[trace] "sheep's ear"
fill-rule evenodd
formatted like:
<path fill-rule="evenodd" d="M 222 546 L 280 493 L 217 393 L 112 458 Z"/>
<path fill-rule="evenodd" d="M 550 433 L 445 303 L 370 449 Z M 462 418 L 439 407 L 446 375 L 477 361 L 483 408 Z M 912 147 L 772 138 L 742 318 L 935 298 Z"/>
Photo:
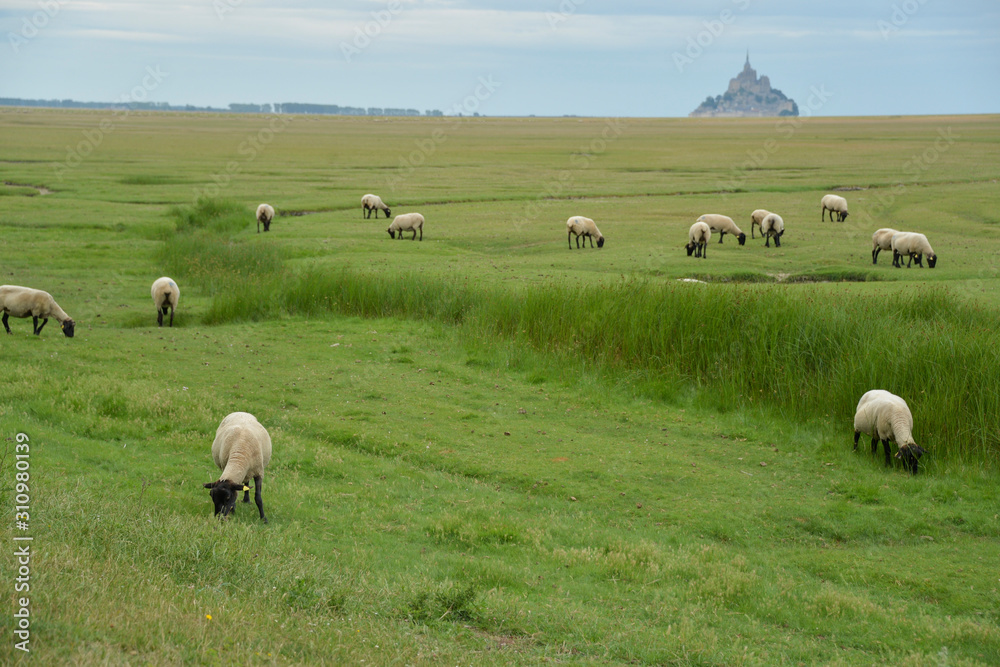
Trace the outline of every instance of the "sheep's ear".
<path fill-rule="evenodd" d="M 210 483 L 206 483 L 202 486 L 207 489 L 212 489 L 216 487 L 218 483 L 218 481 Z"/>

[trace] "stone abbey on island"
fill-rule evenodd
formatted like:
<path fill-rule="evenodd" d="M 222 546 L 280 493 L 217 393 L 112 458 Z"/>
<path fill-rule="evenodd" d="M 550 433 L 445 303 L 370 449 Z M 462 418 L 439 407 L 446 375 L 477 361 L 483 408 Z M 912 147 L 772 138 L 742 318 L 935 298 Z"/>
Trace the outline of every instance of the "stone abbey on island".
<path fill-rule="evenodd" d="M 688 117 L 750 117 L 799 116 L 797 104 L 777 89 L 772 87 L 767 76 L 757 77 L 756 71 L 751 67 L 748 52 L 743 71 L 730 81 L 728 89 L 724 94 L 714 97 L 710 96 L 696 109 L 690 113 Z"/>

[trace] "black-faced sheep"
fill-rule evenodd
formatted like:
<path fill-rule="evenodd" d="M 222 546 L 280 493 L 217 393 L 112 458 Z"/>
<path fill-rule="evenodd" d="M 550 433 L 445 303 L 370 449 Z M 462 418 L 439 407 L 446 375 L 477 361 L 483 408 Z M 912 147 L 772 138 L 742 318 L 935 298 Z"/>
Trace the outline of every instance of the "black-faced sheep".
<path fill-rule="evenodd" d="M 209 490 L 214 506 L 214 513 L 224 518 L 234 511 L 236 499 L 240 491 L 244 491 L 243 502 L 249 502 L 249 479 L 254 479 L 255 500 L 261 519 L 267 524 L 262 501 L 262 475 L 271 458 L 272 444 L 268 432 L 253 415 L 245 412 L 233 412 L 225 417 L 219 425 L 212 446 L 212 455 L 215 463 L 223 471 L 218 480 L 203 486 Z"/>
<path fill-rule="evenodd" d="M 701 221 L 697 221 L 689 228 L 689 241 L 685 246 L 688 256 L 692 256 L 692 253 L 696 257 L 707 258 L 707 245 L 711 236 L 711 229 L 707 223 Z"/>
<path fill-rule="evenodd" d="M 872 254 L 873 264 L 877 264 L 877 255 L 883 250 L 891 250 L 891 245 L 892 237 L 899 231 L 889 228 L 882 228 L 873 232 L 872 241 Z"/>
<path fill-rule="evenodd" d="M 378 195 L 370 194 L 365 194 L 361 199 L 363 210 L 363 214 L 366 219 L 370 218 L 372 211 L 374 211 L 376 220 L 378 217 L 378 211 L 381 210 L 385 212 L 385 217 L 388 219 L 391 213 L 390 209 L 381 199 Z"/>
<path fill-rule="evenodd" d="M 33 317 L 33 333 L 38 336 L 51 316 L 60 322 L 62 331 L 66 337 L 73 338 L 75 329 L 75 322 L 62 309 L 48 292 L 25 287 L 10 285 L 2 285 L 0 289 L 0 312 L 2 312 L 2 323 L 7 333 L 12 333 L 8 323 L 8 316 L 20 318 Z M 42 318 L 41 326 L 37 321 Z"/>
<path fill-rule="evenodd" d="M 915 443 L 912 436 L 913 418 L 908 406 L 902 398 L 884 390 L 870 390 L 863 395 L 858 404 L 854 421 L 854 448 L 856 452 L 861 432 L 872 434 L 871 446 L 873 456 L 877 451 L 877 446 L 880 439 L 883 445 L 886 467 L 891 465 L 891 441 L 896 443 L 898 448 L 895 458 L 900 459 L 912 475 L 917 473 L 918 460 L 925 451 Z"/>
<path fill-rule="evenodd" d="M 736 237 L 741 246 L 745 244 L 745 235 L 730 217 L 724 215 L 714 214 L 706 214 L 699 217 L 698 221 L 704 222 L 708 224 L 712 232 L 719 234 L 719 243 L 721 244 L 726 233 L 729 233 Z"/>
<path fill-rule="evenodd" d="M 423 216 L 419 213 L 409 213 L 396 216 L 388 228 L 387 231 L 391 238 L 395 239 L 398 232 L 398 239 L 403 239 L 403 232 L 412 230 L 413 234 L 411 240 L 416 239 L 418 230 L 420 234 L 420 239 L 422 242 L 422 228 L 425 221 Z"/>
<path fill-rule="evenodd" d="M 761 221 L 761 230 L 762 234 L 766 239 L 765 247 L 770 247 L 770 239 L 774 238 L 776 248 L 781 246 L 780 240 L 785 231 L 783 220 L 778 214 L 770 213 Z"/>
<path fill-rule="evenodd" d="M 170 315 L 169 324 L 172 328 L 174 313 L 179 301 L 179 289 L 175 282 L 169 277 L 161 277 L 152 284 L 151 291 L 151 295 L 157 310 L 157 318 L 158 326 L 162 326 L 164 317 L 167 313 L 169 308 Z"/>
<path fill-rule="evenodd" d="M 903 255 L 908 257 L 907 269 L 914 262 L 923 269 L 922 258 L 926 254 L 929 268 L 935 268 L 937 257 L 924 234 L 912 232 L 898 232 L 892 236 L 891 245 L 893 253 L 893 266 L 900 268 Z"/>
<path fill-rule="evenodd" d="M 256 210 L 257 228 L 258 233 L 260 233 L 260 226 L 263 222 L 264 231 L 268 232 L 272 220 L 275 214 L 274 208 L 270 205 L 265 203 L 261 203 Z"/>
<path fill-rule="evenodd" d="M 825 220 L 826 211 L 830 211 L 830 220 L 833 221 L 833 214 L 837 212 L 837 221 L 844 222 L 848 216 L 848 207 L 847 200 L 843 197 L 831 194 L 826 194 L 821 201 L 822 208 L 821 215 L 821 221 Z"/>
<path fill-rule="evenodd" d="M 759 228 L 763 220 L 770 212 L 764 209 L 755 209 L 751 215 L 751 237 L 755 239 L 754 232 L 755 227 Z"/>
<path fill-rule="evenodd" d="M 568 239 L 569 248 L 572 249 L 571 237 L 575 234 L 577 248 L 580 248 L 580 238 L 583 237 L 584 241 L 584 248 L 589 237 L 591 245 L 594 248 L 594 238 L 597 238 L 597 247 L 602 249 L 605 239 L 592 219 L 580 216 L 573 216 L 568 219 L 566 224 L 568 231 L 567 239 Z"/>

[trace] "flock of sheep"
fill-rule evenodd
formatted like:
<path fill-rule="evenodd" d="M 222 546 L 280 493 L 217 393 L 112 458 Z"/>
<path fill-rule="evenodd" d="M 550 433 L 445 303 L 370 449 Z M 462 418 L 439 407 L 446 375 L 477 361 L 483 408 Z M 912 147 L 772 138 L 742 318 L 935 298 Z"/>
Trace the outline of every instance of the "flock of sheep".
<path fill-rule="evenodd" d="M 204 485 L 210 492 L 216 515 L 226 516 L 232 512 L 240 491 L 244 493 L 243 502 L 249 503 L 249 480 L 254 479 L 255 500 L 261 519 L 266 523 L 261 493 L 263 471 L 271 457 L 271 440 L 265 428 L 250 413 L 234 412 L 222 419 L 212 445 L 213 459 L 222 472 L 218 480 Z M 871 433 L 872 454 L 877 451 L 878 441 L 882 442 L 887 466 L 891 464 L 891 441 L 897 444 L 896 456 L 912 474 L 916 474 L 918 460 L 925 451 L 914 442 L 912 435 L 913 416 L 904 400 L 884 390 L 871 390 L 861 397 L 854 420 L 854 450 L 862 433 Z M 75 323 L 46 291 L 4 284 L 0 289 L 0 318 L 7 333 L 11 333 L 7 317 L 33 318 L 33 334 L 39 335 L 50 317 L 58 321 L 65 336 L 73 338 Z M 923 234 L 884 228 L 873 233 L 872 259 L 875 264 L 880 250 L 893 250 L 893 266 L 900 267 L 903 256 L 922 267 L 922 257 L 926 255 L 930 269 L 936 265 L 936 255 Z M 689 229 L 688 255 L 704 258 L 712 233 L 719 233 L 719 244 L 728 232 L 743 246 L 747 237 L 730 217 L 708 213 L 699 218 Z M 162 326 L 164 318 L 169 312 L 168 326 L 172 326 L 180 292 L 175 280 L 162 276 L 152 283 L 151 294 L 156 310 L 158 326 Z M 567 239 L 571 250 L 574 235 L 577 249 L 589 239 L 591 247 L 603 247 L 605 238 L 592 219 L 574 215 L 567 220 Z M 751 238 L 758 226 L 768 248 L 772 237 L 779 248 L 784 229 L 782 216 L 759 208 L 751 213 Z M 403 231 L 412 231 L 411 240 L 422 237 L 424 217 L 417 212 L 395 216 L 387 231 L 391 238 L 403 238 Z M 838 195 L 825 195 L 822 200 L 821 220 L 829 210 L 831 220 L 844 221 L 848 215 L 847 201 Z M 364 218 L 383 210 L 387 220 L 392 212 L 378 195 L 367 194 L 361 199 Z M 268 231 L 275 214 L 274 208 L 264 202 L 256 210 L 257 230 Z"/>

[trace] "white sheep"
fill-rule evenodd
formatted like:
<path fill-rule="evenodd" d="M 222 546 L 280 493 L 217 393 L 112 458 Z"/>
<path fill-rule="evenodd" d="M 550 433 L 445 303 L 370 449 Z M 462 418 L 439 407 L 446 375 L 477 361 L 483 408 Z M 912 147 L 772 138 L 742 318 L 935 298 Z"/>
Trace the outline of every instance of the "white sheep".
<path fill-rule="evenodd" d="M 882 228 L 874 231 L 872 238 L 872 254 L 873 264 L 877 264 L 877 255 L 883 250 L 891 250 L 891 244 L 892 236 L 899 232 L 891 228 Z"/>
<path fill-rule="evenodd" d="M 685 245 L 688 256 L 694 255 L 696 257 L 707 258 L 707 245 L 711 237 L 711 230 L 707 222 L 697 221 L 689 228 L 689 243 Z"/>
<path fill-rule="evenodd" d="M 843 197 L 831 194 L 827 194 L 821 200 L 822 209 L 821 214 L 821 221 L 825 220 L 826 211 L 830 211 L 831 221 L 833 221 L 833 214 L 836 212 L 838 216 L 838 221 L 843 222 L 848 216 L 848 207 L 847 200 Z"/>
<path fill-rule="evenodd" d="M 390 209 L 381 199 L 378 195 L 370 194 L 365 194 L 361 199 L 363 210 L 363 214 L 366 219 L 370 218 L 371 212 L 374 211 L 376 220 L 378 217 L 378 210 L 384 210 L 387 220 L 391 213 Z"/>
<path fill-rule="evenodd" d="M 713 233 L 719 233 L 719 242 L 721 245 L 725 233 L 730 233 L 737 238 L 740 246 L 745 245 L 745 235 L 730 217 L 724 215 L 714 214 L 704 214 L 698 218 L 698 221 L 707 223 Z"/>
<path fill-rule="evenodd" d="M 780 239 L 785 230 L 783 220 L 780 215 L 774 213 L 770 213 L 761 221 L 761 230 L 762 234 L 766 239 L 765 247 L 770 247 L 770 239 L 774 238 L 776 247 L 780 247 Z"/>
<path fill-rule="evenodd" d="M 74 337 L 75 321 L 57 304 L 49 293 L 41 290 L 12 285 L 1 285 L 0 290 L 0 311 L 2 311 L 2 323 L 7 333 L 12 333 L 8 325 L 8 317 L 25 318 L 31 316 L 33 320 L 33 333 L 38 336 L 49 318 L 53 317 L 60 322 L 64 335 L 69 338 Z M 38 319 L 42 317 L 42 324 L 38 324 Z"/>
<path fill-rule="evenodd" d="M 212 455 L 215 463 L 223 471 L 217 481 L 204 484 L 204 488 L 210 489 L 210 495 L 213 501 L 216 515 L 226 516 L 234 511 L 235 503 L 240 491 L 244 491 L 243 502 L 249 502 L 249 491 L 248 482 L 252 477 L 255 487 L 255 501 L 263 522 L 267 524 L 262 501 L 262 475 L 269 462 L 272 451 L 272 443 L 267 431 L 252 414 L 244 412 L 233 412 L 226 416 L 219 425 L 212 446 Z"/>
<path fill-rule="evenodd" d="M 399 239 L 403 239 L 403 231 L 414 231 L 411 240 L 416 239 L 418 229 L 420 233 L 420 239 L 422 242 L 422 229 L 425 219 L 420 213 L 409 213 L 396 216 L 390 225 L 387 230 L 391 238 L 396 238 L 396 233 L 399 233 Z"/>
<path fill-rule="evenodd" d="M 157 318 L 158 326 L 162 326 L 164 316 L 169 308 L 170 314 L 169 326 L 173 326 L 174 312 L 178 304 L 179 298 L 179 289 L 175 282 L 169 277 L 162 277 L 153 282 L 151 289 L 151 295 L 157 310 Z"/>
<path fill-rule="evenodd" d="M 256 211 L 257 227 L 258 234 L 260 231 L 260 226 L 263 222 L 265 232 L 269 231 L 269 227 L 275 214 L 274 208 L 271 205 L 263 203 L 258 206 Z"/>
<path fill-rule="evenodd" d="M 594 248 L 594 238 L 597 238 L 597 247 L 602 249 L 605 239 L 592 219 L 581 216 L 573 216 L 568 219 L 566 224 L 568 231 L 567 237 L 570 250 L 573 248 L 570 238 L 574 235 L 576 236 L 576 246 L 580 249 L 580 238 L 583 237 L 584 241 L 584 248 L 589 237 L 591 245 Z"/>
<path fill-rule="evenodd" d="M 900 268 L 902 256 L 908 256 L 909 260 L 907 265 L 908 269 L 915 259 L 917 265 L 923 268 L 922 257 L 926 255 L 929 268 L 935 268 L 937 257 L 924 234 L 911 232 L 898 232 L 892 235 L 891 246 L 893 253 L 893 266 Z"/>
<path fill-rule="evenodd" d="M 759 228 L 763 219 L 771 213 L 764 209 L 755 209 L 751 215 L 751 237 L 755 239 L 754 232 L 754 228 L 757 227 Z"/>
<path fill-rule="evenodd" d="M 906 403 L 902 398 L 884 390 L 872 390 L 865 393 L 859 401 L 854 420 L 854 448 L 856 452 L 861 432 L 872 434 L 871 446 L 873 456 L 877 451 L 878 443 L 880 439 L 884 449 L 886 466 L 891 465 L 891 441 L 896 442 L 898 449 L 895 458 L 900 459 L 913 475 L 917 473 L 918 460 L 925 451 L 914 442 L 912 435 L 913 420 L 912 415 Z"/>

